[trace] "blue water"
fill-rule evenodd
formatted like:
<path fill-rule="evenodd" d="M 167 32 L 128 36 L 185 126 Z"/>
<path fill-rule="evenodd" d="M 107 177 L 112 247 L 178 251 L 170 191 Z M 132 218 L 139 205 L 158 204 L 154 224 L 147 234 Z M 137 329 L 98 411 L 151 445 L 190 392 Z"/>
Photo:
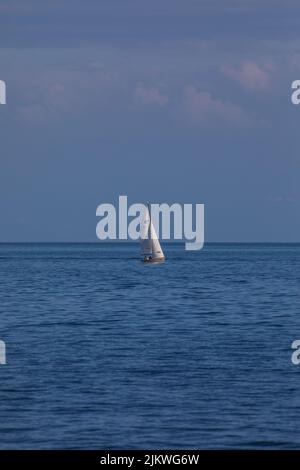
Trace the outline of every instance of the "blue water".
<path fill-rule="evenodd" d="M 185 252 L 182 245 L 166 246 L 167 262 L 159 265 L 145 265 L 139 261 L 137 245 L 107 245 L 99 243 L 88 245 L 0 245 L 0 338 L 6 342 L 8 364 L 0 367 L 0 449 L 64 449 L 243 448 L 300 448 L 299 420 L 300 416 L 300 367 L 291 363 L 291 342 L 300 338 L 300 245 L 209 245 L 199 252 Z"/>

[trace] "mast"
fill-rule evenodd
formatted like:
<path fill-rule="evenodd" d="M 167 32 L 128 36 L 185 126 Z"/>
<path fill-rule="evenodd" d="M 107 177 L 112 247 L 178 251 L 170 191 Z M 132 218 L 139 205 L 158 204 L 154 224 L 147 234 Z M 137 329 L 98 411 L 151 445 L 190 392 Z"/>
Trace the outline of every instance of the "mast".
<path fill-rule="evenodd" d="M 152 247 L 152 235 L 151 230 L 152 226 L 151 209 L 150 203 L 148 201 L 147 206 L 149 215 L 149 219 L 148 236 L 149 241 L 150 239 L 151 249 Z"/>

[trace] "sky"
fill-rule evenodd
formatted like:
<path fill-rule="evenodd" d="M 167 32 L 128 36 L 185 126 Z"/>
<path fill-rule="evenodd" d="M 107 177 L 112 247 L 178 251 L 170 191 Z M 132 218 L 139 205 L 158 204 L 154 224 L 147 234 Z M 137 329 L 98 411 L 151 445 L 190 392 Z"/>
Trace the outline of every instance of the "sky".
<path fill-rule="evenodd" d="M 129 202 L 205 203 L 205 241 L 300 242 L 300 191 L 299 187 L 300 165 L 299 143 L 300 107 L 291 104 L 291 82 L 300 78 L 300 5 L 298 1 L 260 0 L 98 0 L 0 0 L 0 78 L 7 84 L 7 104 L 0 107 L 0 242 L 61 241 L 96 241 L 96 207 L 103 202 L 116 203 L 119 195 L 128 195 Z"/>

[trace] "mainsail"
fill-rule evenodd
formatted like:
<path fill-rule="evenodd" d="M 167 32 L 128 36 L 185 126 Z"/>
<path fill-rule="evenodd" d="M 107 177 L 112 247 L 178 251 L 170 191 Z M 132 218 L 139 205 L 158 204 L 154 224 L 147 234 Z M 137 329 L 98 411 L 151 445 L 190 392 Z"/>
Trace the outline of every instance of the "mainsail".
<path fill-rule="evenodd" d="M 151 213 L 149 209 L 149 204 L 145 209 L 143 220 L 141 225 L 140 236 L 142 254 L 146 256 L 150 256 L 152 260 L 162 260 L 165 258 L 153 224 L 151 217 Z"/>

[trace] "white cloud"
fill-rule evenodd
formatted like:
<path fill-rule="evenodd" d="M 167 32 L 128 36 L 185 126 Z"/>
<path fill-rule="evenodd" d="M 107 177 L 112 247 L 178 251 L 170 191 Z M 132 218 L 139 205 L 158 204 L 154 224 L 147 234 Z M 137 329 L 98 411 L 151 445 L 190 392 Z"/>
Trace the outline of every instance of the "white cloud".
<path fill-rule="evenodd" d="M 271 64 L 266 64 L 264 67 L 260 66 L 255 63 L 250 61 L 247 61 L 242 63 L 240 67 L 236 68 L 228 66 L 224 66 L 221 71 L 228 77 L 235 81 L 244 88 L 250 90 L 259 90 L 266 89 L 271 85 L 271 80 L 269 74 L 272 68 Z"/>
<path fill-rule="evenodd" d="M 205 124 L 207 123 L 216 124 L 216 122 L 221 120 L 222 122 L 240 125 L 244 125 L 249 122 L 247 117 L 242 109 L 238 105 L 218 99 L 212 97 L 210 93 L 202 91 L 198 91 L 194 86 L 190 85 L 185 88 L 183 106 L 184 115 L 188 117 L 193 122 L 197 124 Z"/>
<path fill-rule="evenodd" d="M 145 105 L 156 105 L 162 107 L 166 105 L 168 101 L 168 97 L 164 94 L 162 94 L 158 88 L 151 86 L 146 86 L 140 83 L 141 84 L 138 84 L 134 92 L 134 96 L 136 100 L 137 101 Z"/>

